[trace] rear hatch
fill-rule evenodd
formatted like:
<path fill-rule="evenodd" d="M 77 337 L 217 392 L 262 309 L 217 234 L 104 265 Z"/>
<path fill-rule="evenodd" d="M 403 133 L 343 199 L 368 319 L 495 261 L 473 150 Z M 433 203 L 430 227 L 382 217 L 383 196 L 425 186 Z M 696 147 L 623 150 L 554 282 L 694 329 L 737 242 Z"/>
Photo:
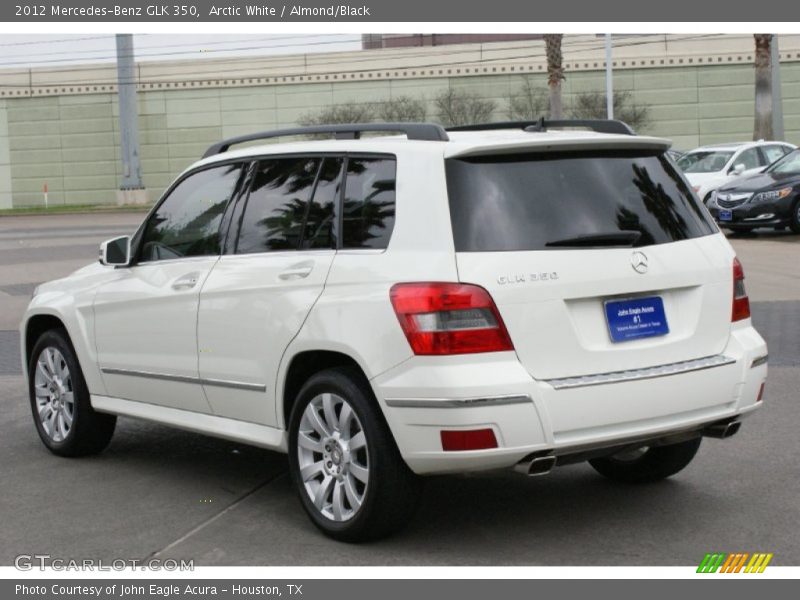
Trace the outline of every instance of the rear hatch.
<path fill-rule="evenodd" d="M 484 286 L 493 296 L 521 361 L 533 377 L 540 379 L 572 377 L 649 367 L 716 355 L 724 349 L 730 334 L 733 253 L 691 191 L 658 146 L 613 150 L 585 147 L 536 153 L 533 149 L 451 156 L 446 159 L 447 182 L 459 280 Z"/>

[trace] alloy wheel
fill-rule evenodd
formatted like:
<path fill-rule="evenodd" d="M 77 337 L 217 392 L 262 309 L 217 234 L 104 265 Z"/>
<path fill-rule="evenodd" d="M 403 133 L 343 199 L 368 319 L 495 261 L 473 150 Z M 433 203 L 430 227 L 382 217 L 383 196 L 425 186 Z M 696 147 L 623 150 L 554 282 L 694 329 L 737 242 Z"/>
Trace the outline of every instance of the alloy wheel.
<path fill-rule="evenodd" d="M 323 393 L 314 397 L 306 407 L 300 421 L 297 442 L 298 461 L 301 479 L 307 494 L 318 511 L 328 519 L 337 522 L 349 521 L 358 513 L 364 502 L 370 475 L 367 439 L 361 423 L 353 408 L 344 398 L 332 393 Z"/>
<path fill-rule="evenodd" d="M 63 355 L 57 348 L 49 346 L 42 350 L 37 360 L 34 383 L 36 408 L 40 424 L 46 435 L 54 442 L 61 442 L 66 439 L 72 428 L 75 412 L 75 401 L 71 375 L 69 368 Z"/>

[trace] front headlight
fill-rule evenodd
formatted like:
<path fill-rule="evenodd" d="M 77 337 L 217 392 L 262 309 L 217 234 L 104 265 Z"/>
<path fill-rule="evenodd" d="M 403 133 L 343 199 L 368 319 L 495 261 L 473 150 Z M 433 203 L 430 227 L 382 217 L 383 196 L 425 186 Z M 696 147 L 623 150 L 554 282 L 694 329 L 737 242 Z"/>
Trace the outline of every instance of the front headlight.
<path fill-rule="evenodd" d="M 754 202 L 769 201 L 773 201 L 781 199 L 786 197 L 793 191 L 793 187 L 788 187 L 777 190 L 767 191 L 758 193 L 754 195 L 751 201 Z"/>

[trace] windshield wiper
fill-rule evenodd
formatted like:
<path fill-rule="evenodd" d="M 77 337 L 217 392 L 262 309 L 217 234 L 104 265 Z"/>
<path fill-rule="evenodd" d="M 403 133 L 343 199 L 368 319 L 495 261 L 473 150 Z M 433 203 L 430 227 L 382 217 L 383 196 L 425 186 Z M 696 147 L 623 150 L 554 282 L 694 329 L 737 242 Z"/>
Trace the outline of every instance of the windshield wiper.
<path fill-rule="evenodd" d="M 593 234 L 583 235 L 546 242 L 545 246 L 550 247 L 581 247 L 604 246 L 632 246 L 638 241 L 642 234 L 637 231 L 619 231 L 621 232 Z"/>

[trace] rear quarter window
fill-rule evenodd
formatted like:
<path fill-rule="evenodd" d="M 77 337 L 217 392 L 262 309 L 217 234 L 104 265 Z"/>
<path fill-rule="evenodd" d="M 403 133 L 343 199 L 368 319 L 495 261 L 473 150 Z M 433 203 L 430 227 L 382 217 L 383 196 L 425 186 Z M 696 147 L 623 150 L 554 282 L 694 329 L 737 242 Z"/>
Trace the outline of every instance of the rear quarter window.
<path fill-rule="evenodd" d="M 345 193 L 342 208 L 342 247 L 348 249 L 362 248 L 379 249 L 387 248 L 394 226 L 396 193 L 396 159 L 390 158 L 350 157 L 347 162 Z"/>
<path fill-rule="evenodd" d="M 447 159 L 446 164 L 447 184 L 455 247 L 458 252 L 544 250 L 553 248 L 548 243 L 583 236 L 601 236 L 633 231 L 639 234 L 633 246 L 661 244 L 708 235 L 715 232 L 716 228 L 691 191 L 663 153 L 650 151 L 620 152 L 535 153 Z"/>

